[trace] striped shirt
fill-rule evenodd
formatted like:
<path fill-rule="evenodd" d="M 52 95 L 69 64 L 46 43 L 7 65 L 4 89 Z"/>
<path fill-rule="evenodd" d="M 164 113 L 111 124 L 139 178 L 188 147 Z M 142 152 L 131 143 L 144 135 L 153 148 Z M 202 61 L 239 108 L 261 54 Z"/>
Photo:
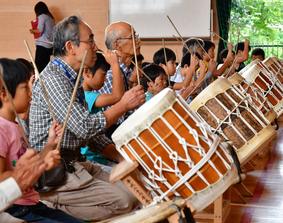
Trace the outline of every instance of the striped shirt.
<path fill-rule="evenodd" d="M 72 107 L 68 120 L 64 136 L 61 145 L 61 150 L 80 150 L 81 147 L 89 146 L 89 150 L 95 153 L 99 153 L 107 146 L 112 142 L 102 133 L 105 132 L 107 126 L 105 117 L 103 113 L 99 112 L 95 114 L 90 114 L 86 103 L 84 99 L 84 93 L 82 87 L 83 78 L 82 78 L 75 98 Z M 62 124 L 64 123 L 67 112 L 74 88 L 74 83 L 70 80 L 66 74 L 66 70 L 75 81 L 78 75 L 72 67 L 59 57 L 54 58 L 61 63 L 62 67 L 53 62 L 49 62 L 45 69 L 40 74 L 48 96 L 56 120 Z M 36 79 L 33 86 L 33 91 L 29 117 L 30 131 L 29 141 L 32 148 L 40 152 L 42 150 L 48 139 L 48 133 L 53 121 L 51 114 L 40 83 L 38 78 Z M 83 101 L 80 101 L 79 95 L 83 97 Z"/>

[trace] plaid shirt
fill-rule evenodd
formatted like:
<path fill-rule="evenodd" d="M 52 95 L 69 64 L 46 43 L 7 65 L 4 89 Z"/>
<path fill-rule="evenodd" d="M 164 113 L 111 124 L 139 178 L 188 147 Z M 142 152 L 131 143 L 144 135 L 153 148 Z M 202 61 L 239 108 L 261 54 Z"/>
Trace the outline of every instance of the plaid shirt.
<path fill-rule="evenodd" d="M 96 92 L 97 92 L 101 94 L 110 94 L 112 93 L 113 83 L 113 79 L 112 68 L 110 68 L 107 73 L 106 76 L 106 80 L 103 87 L 98 91 L 93 91 Z M 124 85 L 125 89 L 125 92 L 129 90 L 130 90 L 130 88 L 129 77 L 130 77 L 132 73 L 132 69 L 129 68 L 125 66 L 125 64 L 119 60 L 119 64 Z M 117 125 L 122 123 L 135 111 L 133 110 L 126 112 L 125 114 L 118 119 L 116 123 Z M 111 106 L 101 108 L 104 110 L 102 111 L 104 111 L 112 107 L 113 105 Z"/>
<path fill-rule="evenodd" d="M 78 91 L 74 100 L 68 120 L 64 136 L 60 147 L 63 150 L 77 150 L 87 145 L 92 152 L 99 153 L 107 146 L 112 142 L 103 134 L 99 135 L 106 130 L 106 119 L 103 113 L 101 112 L 91 115 L 88 109 L 87 104 L 84 99 L 84 93 L 82 87 L 83 78 L 81 78 Z M 74 88 L 74 83 L 70 81 L 63 68 L 50 61 L 46 68 L 40 74 L 48 96 L 56 120 L 62 124 L 64 123 L 67 112 Z M 30 131 L 29 142 L 30 140 L 31 147 L 40 152 L 42 150 L 48 139 L 49 128 L 52 126 L 53 120 L 39 80 L 40 79 L 36 79 L 33 86 L 32 102 L 31 104 L 29 117 Z M 63 65 L 72 77 L 75 81 L 78 74 L 66 62 L 56 56 L 55 59 Z M 78 93 L 84 101 L 80 102 Z"/>

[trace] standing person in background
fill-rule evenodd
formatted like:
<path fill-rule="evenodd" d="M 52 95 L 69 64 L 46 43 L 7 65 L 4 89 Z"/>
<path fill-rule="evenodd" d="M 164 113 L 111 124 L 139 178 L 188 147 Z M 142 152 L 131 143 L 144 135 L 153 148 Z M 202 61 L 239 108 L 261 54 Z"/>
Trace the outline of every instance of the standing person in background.
<path fill-rule="evenodd" d="M 30 33 L 33 34 L 39 34 L 42 35 L 36 39 L 40 40 L 49 41 L 51 42 L 52 40 L 52 30 L 55 25 L 54 17 L 52 15 L 49 10 L 47 6 L 44 2 L 38 2 L 35 6 L 34 10 L 37 18 L 38 20 L 38 25 L 36 29 L 30 29 Z M 39 72 L 41 72 L 46 66 L 50 60 L 50 56 L 52 55 L 53 47 L 52 49 L 52 44 L 40 42 L 36 41 L 36 49 L 35 62 L 37 66 Z"/>

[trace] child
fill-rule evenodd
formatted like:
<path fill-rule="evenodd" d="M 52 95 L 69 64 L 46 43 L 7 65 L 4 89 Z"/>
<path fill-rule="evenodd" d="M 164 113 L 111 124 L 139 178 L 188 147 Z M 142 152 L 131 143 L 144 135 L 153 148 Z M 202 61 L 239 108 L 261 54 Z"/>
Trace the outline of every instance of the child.
<path fill-rule="evenodd" d="M 251 57 L 252 61 L 258 59 L 261 61 L 263 61 L 265 58 L 265 53 L 263 49 L 259 48 L 255 48 L 252 52 Z"/>
<path fill-rule="evenodd" d="M 166 65 L 164 52 L 164 48 L 160 48 L 160 49 L 156 51 L 153 57 L 153 62 L 158 65 L 162 67 L 167 75 L 172 76 L 175 74 L 176 70 L 176 56 L 174 52 L 171 49 L 165 48 L 166 55 L 167 61 L 167 67 Z M 175 83 L 172 81 L 170 81 L 170 85 L 173 87 Z M 167 68 L 168 66 L 168 70 Z"/>
<path fill-rule="evenodd" d="M 19 126 L 15 121 L 15 115 L 11 104 L 8 98 L 7 93 L 4 89 L 1 89 L 0 96 L 0 177 L 0 182 L 12 176 L 14 168 L 18 160 L 25 152 L 27 148 L 27 143 L 24 138 Z M 11 215 L 29 222 L 41 222 L 45 223 L 54 222 L 82 222 L 80 220 L 68 215 L 62 211 L 49 208 L 44 204 L 39 201 L 39 195 L 32 187 L 23 192 L 22 198 L 16 201 L 17 202 L 5 211 Z M 31 100 L 31 93 L 28 84 L 30 74 L 27 68 L 21 63 L 14 60 L 4 59 L 0 59 L 0 63 L 3 68 L 3 77 L 6 83 L 16 109 L 17 113 L 23 113 L 29 108 L 29 104 Z M 60 164 L 60 152 L 54 149 L 58 141 L 62 126 L 58 122 L 54 122 L 49 131 L 49 140 L 40 154 L 41 157 L 47 165 L 46 170 L 47 172 Z"/>
<path fill-rule="evenodd" d="M 29 84 L 29 88 L 31 92 L 32 90 L 32 86 L 35 80 L 35 74 L 34 69 L 31 63 L 25 59 L 23 58 L 17 58 L 16 60 L 24 64 L 28 69 L 30 73 Z M 28 122 L 30 106 L 29 109 L 24 113 L 20 113 L 18 114 L 23 127 L 25 133 L 28 139 L 29 137 L 29 126 Z M 18 121 L 17 118 L 16 121 Z"/>
<path fill-rule="evenodd" d="M 83 73 L 84 79 L 82 86 L 84 90 L 86 100 L 88 104 L 88 107 L 91 114 L 97 113 L 102 110 L 102 107 L 106 107 L 114 104 L 118 102 L 122 97 L 125 91 L 125 90 L 119 64 L 117 53 L 110 50 L 105 52 L 105 58 L 102 54 L 97 54 L 97 61 L 92 69 L 84 69 Z M 101 164 L 101 168 L 105 171 L 110 173 L 111 169 L 113 169 L 108 166 L 114 167 L 116 164 L 110 161 L 104 156 L 100 154 L 96 154 L 88 150 L 88 146 L 84 148 L 81 148 L 81 153 L 86 156 L 88 160 Z M 113 87 L 112 94 L 100 94 L 92 91 L 95 90 L 99 90 L 104 85 L 105 77 L 107 72 L 110 68 L 111 65 L 113 76 Z"/>
<path fill-rule="evenodd" d="M 243 62 L 247 61 L 249 57 L 249 52 L 251 48 L 249 45 L 249 40 L 245 39 L 245 41 L 244 42 L 240 42 L 236 44 L 235 49 L 237 59 L 236 57 L 236 59 L 237 61 L 234 66 L 235 68 L 235 72 L 239 72 L 241 70 L 245 67 L 245 64 Z"/>
<path fill-rule="evenodd" d="M 154 82 L 154 84 L 145 76 L 143 75 L 141 80 L 146 96 L 146 102 L 148 101 L 157 94 L 161 91 L 167 87 L 167 83 L 168 77 L 162 67 L 157 65 L 158 64 L 151 63 L 143 68 L 144 73 Z"/>
<path fill-rule="evenodd" d="M 129 79 L 129 80 L 131 87 L 135 87 L 138 83 L 137 76 L 137 72 L 136 67 L 132 62 L 129 67 L 130 68 L 132 69 L 132 73 Z M 142 62 L 144 59 L 143 55 L 142 54 L 138 54 L 140 55 L 137 55 L 137 64 L 140 69 L 142 68 Z M 142 73 L 139 69 L 139 79 L 141 79 L 142 75 Z M 134 58 L 131 60 L 135 62 L 135 58 Z"/>
<path fill-rule="evenodd" d="M 204 53 L 203 58 L 203 59 L 206 64 L 206 71 L 204 72 L 207 72 L 207 67 L 211 59 L 213 60 L 215 56 L 214 49 L 215 51 L 215 44 L 209 40 L 204 40 L 204 48 L 207 53 L 208 54 Z M 234 57 L 229 55 L 232 53 L 227 54 L 227 58 L 223 64 L 221 65 L 223 66 L 218 67 L 218 69 L 213 72 L 213 76 L 211 82 L 213 82 L 215 78 L 222 75 L 229 66 L 233 63 Z M 232 50 L 232 44 L 229 43 L 227 48 L 231 50 L 229 52 L 233 51 Z"/>
<path fill-rule="evenodd" d="M 189 83 L 189 85 L 186 90 L 181 96 L 185 99 L 191 91 L 197 86 L 198 86 L 196 90 L 192 92 L 192 96 L 188 97 L 187 103 L 190 103 L 195 96 L 193 94 L 197 93 L 204 83 L 205 82 L 204 80 L 201 84 L 200 81 L 204 78 L 205 74 L 206 65 L 197 51 L 195 56 L 190 54 L 190 52 L 187 52 L 183 57 L 181 62 L 180 69 L 180 74 L 176 77 L 176 82 L 181 82 L 182 80 L 182 76 L 185 76 L 184 80 L 184 84 L 186 88 L 187 84 L 186 86 L 185 84 Z M 196 72 L 200 67 L 200 73 L 198 77 Z M 187 79 L 190 82 L 186 82 Z"/>
<path fill-rule="evenodd" d="M 218 71 L 219 70 L 222 68 L 223 64 L 227 64 L 228 66 L 226 70 L 230 70 L 229 74 L 224 73 L 224 74 L 221 75 L 227 77 L 227 78 L 235 73 L 235 69 L 234 67 L 231 69 L 232 64 L 235 59 L 235 52 L 231 50 L 233 49 L 231 48 L 222 50 L 219 56 L 220 63 L 217 67 Z"/>
<path fill-rule="evenodd" d="M 192 54 L 195 54 L 196 52 L 200 55 L 201 59 L 202 59 L 204 52 L 202 48 L 204 45 L 204 43 L 202 39 L 196 38 L 190 38 L 185 41 L 186 46 L 187 46 L 186 48 L 184 44 L 182 48 L 182 53 L 183 57 L 188 51 L 187 48 L 189 49 Z M 179 62 L 179 64 L 176 69 L 176 71 L 174 75 L 170 80 L 174 82 L 176 78 L 180 73 L 181 68 Z M 173 87 L 174 90 L 178 90 L 182 88 L 181 87 L 180 85 L 177 85 Z"/>

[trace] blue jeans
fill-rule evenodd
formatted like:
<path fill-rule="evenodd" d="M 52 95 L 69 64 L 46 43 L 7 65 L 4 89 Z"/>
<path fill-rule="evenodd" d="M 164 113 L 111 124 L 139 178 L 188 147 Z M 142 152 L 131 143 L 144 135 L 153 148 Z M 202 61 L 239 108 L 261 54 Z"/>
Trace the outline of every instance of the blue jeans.
<path fill-rule="evenodd" d="M 78 219 L 72 216 L 71 216 L 60 210 L 56 210 L 48 207 L 44 204 L 41 202 L 37 203 L 39 204 L 28 206 L 18 205 L 14 204 L 5 211 L 17 218 L 24 220 L 28 222 L 53 223 L 84 223 L 84 221 Z"/>

